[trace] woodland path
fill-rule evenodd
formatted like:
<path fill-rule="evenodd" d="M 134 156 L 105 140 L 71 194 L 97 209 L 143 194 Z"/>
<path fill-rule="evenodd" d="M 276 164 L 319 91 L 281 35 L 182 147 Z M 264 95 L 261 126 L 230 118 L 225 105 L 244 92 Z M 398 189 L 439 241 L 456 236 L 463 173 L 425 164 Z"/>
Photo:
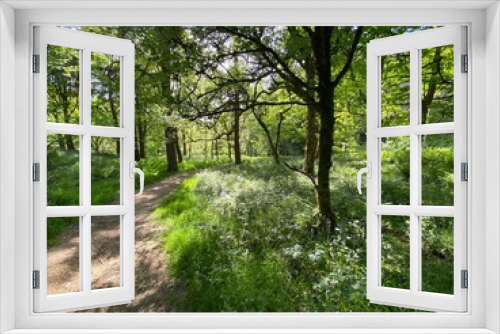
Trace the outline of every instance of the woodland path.
<path fill-rule="evenodd" d="M 183 300 L 185 290 L 183 284 L 177 279 L 168 276 L 168 259 L 163 247 L 165 226 L 154 225 L 152 214 L 162 199 L 172 193 L 184 180 L 198 172 L 194 170 L 179 173 L 145 187 L 142 195 L 135 194 L 135 284 L 135 299 L 129 304 L 105 307 L 87 310 L 78 312 L 178 312 L 181 305 L 176 304 Z M 92 289 L 120 286 L 119 266 L 119 251 L 120 241 L 119 226 L 112 217 L 99 217 L 92 225 Z M 48 289 L 52 294 L 66 292 L 78 291 L 79 287 L 78 269 L 79 265 L 78 254 L 78 245 L 79 235 L 78 226 L 67 230 L 61 237 L 59 244 L 48 249 L 47 257 L 48 265 Z M 68 273 L 77 273 L 69 277 Z M 174 294 L 176 298 L 168 298 Z"/>

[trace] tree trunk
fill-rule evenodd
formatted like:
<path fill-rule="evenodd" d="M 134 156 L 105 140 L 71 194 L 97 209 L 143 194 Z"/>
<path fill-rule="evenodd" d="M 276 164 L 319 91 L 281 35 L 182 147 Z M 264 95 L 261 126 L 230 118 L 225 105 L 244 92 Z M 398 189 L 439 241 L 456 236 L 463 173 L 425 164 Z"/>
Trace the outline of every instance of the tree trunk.
<path fill-rule="evenodd" d="M 228 156 L 229 160 L 232 160 L 231 145 L 231 136 L 229 135 L 227 135 L 227 142 Z"/>
<path fill-rule="evenodd" d="M 331 80 L 331 39 L 332 27 L 316 27 L 313 41 L 313 45 L 315 56 L 315 64 L 318 77 L 318 109 L 320 116 L 319 153 L 318 173 L 316 189 L 316 198 L 318 206 L 318 211 L 320 218 L 324 221 L 326 231 L 331 231 L 335 229 L 336 223 L 331 204 L 330 183 L 330 169 L 332 165 L 332 149 L 334 141 L 333 136 L 335 118 L 333 112 L 333 88 Z"/>
<path fill-rule="evenodd" d="M 165 140 L 167 164 L 167 170 L 170 172 L 177 172 L 179 168 L 178 167 L 177 154 L 176 152 L 177 130 L 175 127 L 167 123 L 171 120 L 167 120 L 165 127 Z M 173 112 L 171 108 L 172 101 L 171 80 L 171 67 L 167 64 L 160 64 L 161 71 L 164 76 L 161 82 L 162 92 L 163 92 L 165 105 L 166 107 L 165 116 L 171 116 Z M 168 58 L 170 55 L 170 49 L 167 47 L 165 50 L 165 56 Z"/>
<path fill-rule="evenodd" d="M 273 159 L 276 164 L 280 164 L 279 151 L 278 152 L 279 138 L 279 130 L 278 133 L 276 146 L 273 141 L 271 133 L 268 127 L 262 119 L 254 110 L 252 110 L 253 114 L 259 125 L 260 125 L 264 132 L 268 141 L 269 148 L 269 152 Z M 280 128 L 282 118 L 280 116 L 280 120 L 279 127 Z"/>
<path fill-rule="evenodd" d="M 428 123 L 429 109 L 432 102 L 437 89 L 438 79 L 434 77 L 429 82 L 428 88 L 423 97 L 421 103 L 421 113 L 422 117 L 421 121 L 423 125 Z M 438 69 L 440 67 L 441 53 L 442 47 L 437 47 L 435 50 L 435 54 L 433 59 L 433 63 L 435 63 Z M 427 147 L 427 136 L 423 134 L 422 143 L 423 147 Z"/>
<path fill-rule="evenodd" d="M 167 165 L 168 163 L 167 170 L 170 172 L 177 172 L 178 170 L 178 164 L 176 155 L 175 138 L 175 128 L 174 128 L 167 126 L 165 130 L 166 149 Z"/>
<path fill-rule="evenodd" d="M 140 157 L 141 159 L 145 159 L 146 157 L 146 126 L 145 122 L 141 121 L 139 125 L 139 141 L 140 153 Z"/>
<path fill-rule="evenodd" d="M 219 143 L 217 137 L 215 140 L 215 156 L 218 161 L 219 158 Z"/>
<path fill-rule="evenodd" d="M 318 124 L 316 106 L 314 105 L 307 105 L 307 114 L 306 137 L 305 157 L 304 162 L 304 171 L 310 175 L 315 175 L 315 164 L 316 156 L 318 148 L 318 140 L 317 136 L 318 130 Z"/>
<path fill-rule="evenodd" d="M 183 162 L 183 158 L 179 143 L 178 134 L 177 130 L 176 132 L 175 139 L 175 145 L 177 157 L 178 163 L 182 163 Z"/>
<path fill-rule="evenodd" d="M 69 103 L 67 99 L 67 97 L 63 98 L 63 110 L 64 116 L 63 116 L 65 123 L 71 123 L 71 111 L 69 111 Z M 65 150 L 75 150 L 75 148 L 73 140 L 71 135 L 64 135 L 64 144 Z"/>
<path fill-rule="evenodd" d="M 210 143 L 210 154 L 211 160 L 214 160 L 215 153 L 215 149 L 214 140 L 211 140 Z"/>
<path fill-rule="evenodd" d="M 332 154 L 334 142 L 334 129 L 335 125 L 334 108 L 334 90 L 344 77 L 352 63 L 356 49 L 358 45 L 363 31 L 363 27 L 357 27 L 346 61 L 343 67 L 332 82 L 331 59 L 331 40 L 333 27 L 316 27 L 312 36 L 313 48 L 315 56 L 315 64 L 318 77 L 318 108 L 320 115 L 319 158 L 318 174 L 316 188 L 316 195 L 318 206 L 319 216 L 324 220 L 327 233 L 335 230 L 337 224 L 336 217 L 331 205 L 330 194 L 330 170 L 332 163 Z M 338 26 L 337 29 L 338 33 L 340 33 Z"/>
<path fill-rule="evenodd" d="M 274 161 L 276 164 L 280 164 L 280 159 L 278 150 L 276 146 L 272 143 L 272 139 L 268 137 L 268 141 L 270 148 L 270 152 L 272 156 Z"/>
<path fill-rule="evenodd" d="M 93 152 L 94 153 L 98 154 L 100 153 L 100 149 L 101 141 L 103 138 L 104 137 L 93 137 L 91 141 L 91 145 Z"/>
<path fill-rule="evenodd" d="M 204 130 L 204 141 L 203 139 L 204 145 L 204 160 L 207 160 L 208 156 L 208 145 L 207 132 L 208 131 Z"/>
<path fill-rule="evenodd" d="M 177 140 L 175 144 L 175 145 L 177 157 L 178 158 L 178 162 L 181 163 L 183 162 L 183 158 L 179 143 L 178 142 Z"/>
<path fill-rule="evenodd" d="M 242 162 L 241 158 L 240 141 L 240 114 L 239 95 L 237 92 L 235 101 L 236 107 L 236 109 L 234 113 L 234 146 L 235 164 L 239 166 Z"/>
<path fill-rule="evenodd" d="M 118 111 L 117 111 L 115 106 L 114 95 L 113 97 L 114 92 L 111 89 L 112 85 L 110 83 L 108 92 L 109 100 L 109 105 L 113 120 L 116 127 L 119 127 Z M 112 79 L 111 67 L 113 66 L 114 62 L 112 61 L 110 65 L 110 67 L 107 72 L 109 80 L 111 81 Z M 120 141 L 117 141 L 116 145 L 116 155 L 120 155 L 121 150 L 120 149 Z"/>
<path fill-rule="evenodd" d="M 65 136 L 66 142 L 66 146 L 67 150 L 75 150 L 75 147 L 72 135 L 67 135 Z"/>
<path fill-rule="evenodd" d="M 307 86 L 307 92 L 310 100 L 307 106 L 306 140 L 304 164 L 303 168 L 306 173 L 310 175 L 315 175 L 315 163 L 318 146 L 318 137 L 317 139 L 318 127 L 315 87 L 315 80 L 314 61 L 313 57 L 306 57 L 304 66 L 306 74 Z"/>
<path fill-rule="evenodd" d="M 61 151 L 65 151 L 66 149 L 65 144 L 64 135 L 58 134 L 56 135 L 58 144 Z M 54 114 L 56 124 L 57 123 L 59 123 L 59 118 L 57 113 Z"/>
<path fill-rule="evenodd" d="M 58 133 L 57 138 L 59 145 L 59 149 L 62 151 L 66 151 L 67 149 L 66 142 L 64 136 L 64 135 L 59 134 Z"/>
<path fill-rule="evenodd" d="M 141 111 L 142 109 L 141 101 L 136 95 L 135 98 L 135 106 L 136 104 L 135 113 L 135 123 L 134 144 L 134 159 L 137 163 L 141 160 L 140 143 L 140 134 L 139 134 L 141 126 L 140 125 L 140 121 L 138 117 L 140 109 Z"/>
<path fill-rule="evenodd" d="M 137 126 L 137 129 L 136 129 L 134 141 L 135 141 L 134 150 L 135 154 L 135 158 L 134 160 L 138 162 L 141 160 L 140 147 L 138 133 L 139 131 L 137 130 L 141 127 Z"/>
<path fill-rule="evenodd" d="M 246 143 L 246 155 L 249 156 L 253 156 L 253 149 L 252 145 L 253 139 L 252 134 L 250 131 L 247 142 Z"/>
<path fill-rule="evenodd" d="M 139 120 L 137 121 L 136 122 L 135 143 L 135 161 L 139 161 L 146 158 L 145 138 L 146 136 L 145 131 L 146 133 L 144 122 L 143 122 Z"/>
<path fill-rule="evenodd" d="M 239 166 L 242 162 L 241 158 L 240 143 L 240 120 L 239 122 L 240 116 L 240 112 L 236 110 L 235 115 L 235 122 L 234 127 L 235 125 L 234 134 L 234 148 L 235 164 Z"/>
<path fill-rule="evenodd" d="M 184 128 L 182 131 L 182 139 L 183 151 L 183 155 L 186 156 L 187 156 L 187 152 L 186 135 L 186 131 Z"/>

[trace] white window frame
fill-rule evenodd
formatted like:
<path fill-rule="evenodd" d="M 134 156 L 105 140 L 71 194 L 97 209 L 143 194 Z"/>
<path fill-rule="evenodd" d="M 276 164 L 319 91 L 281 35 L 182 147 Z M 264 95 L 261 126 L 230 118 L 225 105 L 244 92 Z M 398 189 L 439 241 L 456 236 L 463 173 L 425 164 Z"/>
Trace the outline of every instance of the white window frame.
<path fill-rule="evenodd" d="M 34 94 L 33 98 L 34 118 L 34 162 L 39 163 L 39 181 L 33 184 L 34 216 L 33 224 L 34 238 L 34 269 L 39 271 L 39 289 L 34 289 L 34 312 L 70 311 L 105 306 L 129 303 L 134 299 L 135 285 L 134 237 L 135 231 L 135 209 L 134 172 L 130 170 L 134 165 L 134 129 L 135 125 L 134 100 L 135 70 L 134 45 L 131 41 L 73 30 L 43 26 L 35 26 L 34 31 L 34 54 L 39 54 L 39 72 L 33 75 Z M 80 124 L 70 124 L 47 122 L 47 45 L 61 46 L 79 51 L 81 81 L 79 98 Z M 79 292 L 47 295 L 47 251 L 47 221 L 48 217 L 79 217 Z M 76 135 L 80 137 L 79 189 L 80 206 L 47 206 L 47 159 L 47 137 L 48 133 Z M 119 258 L 120 278 L 120 286 L 111 288 L 91 290 L 91 221 L 93 216 L 118 216 L 120 226 L 120 254 Z M 97 126 L 91 124 L 91 63 L 92 51 L 119 57 L 120 83 L 120 123 L 118 127 Z M 91 139 L 94 136 L 120 139 L 120 205 L 91 205 Z"/>
<path fill-rule="evenodd" d="M 371 178 L 367 178 L 367 297 L 371 302 L 427 310 L 443 310 L 463 312 L 467 309 L 467 290 L 461 287 L 461 270 L 467 270 L 467 223 L 467 182 L 461 181 L 461 163 L 467 163 L 466 127 L 467 107 L 467 73 L 461 73 L 461 55 L 467 55 L 466 27 L 462 26 L 450 26 L 373 40 L 367 46 L 367 162 L 371 169 Z M 454 117 L 453 122 L 429 124 L 421 124 L 421 88 L 422 84 L 421 69 L 421 50 L 453 44 L 454 56 L 454 97 L 453 101 Z M 422 267 L 421 220 L 422 216 L 453 217 L 454 236 L 453 259 L 454 266 L 453 275 L 453 294 L 449 295 L 422 291 L 421 271 Z M 454 206 L 430 206 L 421 204 L 422 190 L 421 134 L 452 134 L 454 139 Z M 399 54 L 407 51 L 410 56 L 410 75 L 409 124 L 402 126 L 382 127 L 381 110 L 381 56 Z M 382 217 L 387 215 L 407 216 L 409 220 L 409 267 L 410 285 L 408 290 L 381 286 L 382 268 L 381 263 L 382 231 L 381 227 Z M 381 205 L 381 194 L 383 190 L 381 186 L 381 140 L 385 137 L 407 137 L 410 143 L 409 159 L 410 173 L 409 205 Z"/>
<path fill-rule="evenodd" d="M 247 332 L 243 328 L 253 328 L 252 332 L 285 332 L 285 329 L 302 328 L 294 332 L 340 332 L 346 328 L 351 333 L 391 332 L 434 333 L 442 332 L 487 333 L 500 332 L 500 231 L 498 222 L 500 218 L 500 176 L 497 170 L 500 162 L 499 110 L 500 72 L 500 13 L 497 2 L 445 1 L 421 2 L 411 1 L 397 2 L 371 1 L 368 8 L 366 2 L 340 1 L 329 3 L 311 1 L 282 3 L 246 2 L 234 4 L 211 2 L 194 4 L 171 2 L 162 3 L 145 1 L 141 4 L 132 2 L 82 1 L 72 5 L 67 2 L 26 2 L 9 1 L 0 4 L 0 95 L 0 187 L 1 231 L 0 266 L 0 309 L 1 331 L 15 329 L 14 333 L 37 333 L 49 329 L 53 332 L 76 333 L 76 329 L 88 329 L 88 333 L 114 332 L 141 333 L 147 328 L 169 333 L 182 332 L 179 328 L 212 329 L 212 332 Z M 382 313 L 372 314 L 228 314 L 34 314 L 30 284 L 32 260 L 27 261 L 32 253 L 32 184 L 30 179 L 32 148 L 32 105 L 28 97 L 32 95 L 31 63 L 32 27 L 39 24 L 90 25 L 301 25 L 430 25 L 462 24 L 469 26 L 469 97 L 468 142 L 470 158 L 468 192 L 470 200 L 468 204 L 469 236 L 468 250 L 469 286 L 468 293 L 469 307 L 467 313 L 405 314 Z M 15 127 L 15 143 L 8 142 L 9 134 L 8 126 Z M 12 195 L 12 188 L 7 190 L 4 185 L 15 186 L 15 202 L 6 198 Z M 34 9 L 14 11 L 10 6 Z M 135 8 L 151 8 L 140 10 L 123 8 L 131 5 Z M 15 169 L 15 184 L 11 179 Z M 15 211 L 8 209 L 14 203 Z M 15 96 L 12 84 L 15 80 Z M 98 6 L 102 9 L 89 9 Z M 486 171 L 489 175 L 486 184 Z"/>

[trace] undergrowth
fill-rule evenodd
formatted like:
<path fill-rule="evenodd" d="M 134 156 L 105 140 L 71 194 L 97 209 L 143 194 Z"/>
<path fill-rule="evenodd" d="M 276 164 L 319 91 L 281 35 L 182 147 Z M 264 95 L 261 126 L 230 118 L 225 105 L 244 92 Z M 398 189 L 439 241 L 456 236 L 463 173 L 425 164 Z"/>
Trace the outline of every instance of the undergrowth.
<path fill-rule="evenodd" d="M 206 171 L 184 182 L 175 194 L 166 198 L 155 212 L 158 223 L 167 224 L 168 230 L 165 241 L 165 250 L 170 257 L 170 273 L 186 281 L 187 295 L 184 312 L 334 312 L 411 311 L 407 309 L 371 304 L 366 298 L 366 217 L 365 197 L 358 195 L 354 182 L 358 165 L 335 162 L 332 172 L 332 198 L 339 221 L 338 228 L 333 235 L 319 229 L 321 225 L 315 218 L 315 201 L 313 188 L 308 180 L 268 161 L 259 160 L 242 166 L 233 166 L 215 171 Z M 388 219 L 390 228 L 382 230 L 393 240 L 383 252 L 383 273 L 385 286 L 409 284 L 406 267 L 409 273 L 409 245 L 406 241 L 406 219 Z M 425 258 L 434 274 L 450 264 L 450 247 L 449 227 L 446 223 L 439 225 L 442 230 L 436 230 L 435 221 L 426 218 L 423 223 L 432 233 L 424 248 L 439 253 L 427 252 Z M 444 291 L 450 282 L 445 278 L 426 281 L 427 291 L 450 292 Z"/>

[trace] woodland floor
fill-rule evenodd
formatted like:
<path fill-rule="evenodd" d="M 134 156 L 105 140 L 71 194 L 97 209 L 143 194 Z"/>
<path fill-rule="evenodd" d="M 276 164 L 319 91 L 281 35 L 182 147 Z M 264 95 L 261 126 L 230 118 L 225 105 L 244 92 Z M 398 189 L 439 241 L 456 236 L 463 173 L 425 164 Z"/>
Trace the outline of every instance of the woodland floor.
<path fill-rule="evenodd" d="M 197 171 L 186 171 L 169 177 L 145 187 L 143 194 L 135 196 L 135 284 L 135 299 L 128 304 L 91 309 L 79 312 L 174 312 L 179 311 L 179 302 L 183 300 L 184 287 L 182 282 L 169 276 L 168 257 L 162 246 L 165 233 L 165 227 L 154 224 L 152 214 L 162 199 L 170 194 L 187 178 L 193 175 Z M 92 274 L 91 283 L 92 289 L 99 289 L 120 286 L 119 261 L 120 237 L 119 224 L 115 224 L 112 217 L 100 217 L 92 227 Z M 68 230 L 62 235 L 59 244 L 49 248 L 47 254 L 48 278 L 48 290 L 49 294 L 79 291 L 79 258 L 78 254 L 79 230 L 77 226 Z M 176 298 L 167 298 L 174 294 Z M 76 273 L 69 277 L 68 273 Z M 177 304 L 173 304 L 174 299 Z"/>

